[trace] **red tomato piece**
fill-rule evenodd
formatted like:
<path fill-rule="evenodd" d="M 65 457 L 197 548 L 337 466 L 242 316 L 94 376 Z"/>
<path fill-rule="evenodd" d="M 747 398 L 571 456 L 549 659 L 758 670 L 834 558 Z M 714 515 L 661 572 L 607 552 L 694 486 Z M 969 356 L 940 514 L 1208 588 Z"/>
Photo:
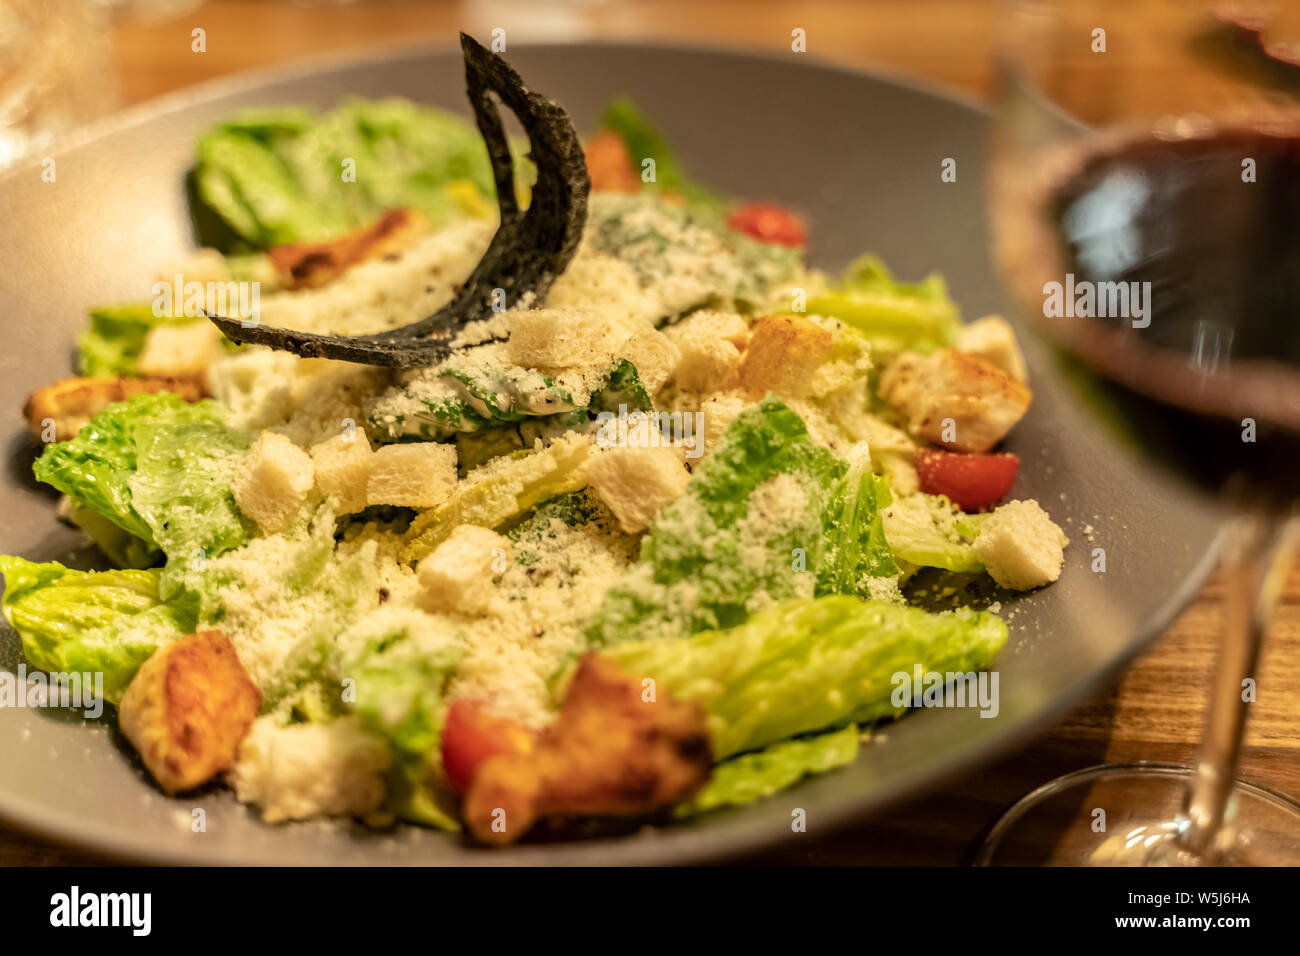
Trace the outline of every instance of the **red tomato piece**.
<path fill-rule="evenodd" d="M 931 449 L 921 449 L 917 454 L 915 463 L 921 490 L 929 494 L 944 495 L 964 511 L 978 511 L 996 503 L 1009 491 L 1018 473 L 1019 460 L 1016 455 L 1007 453 L 991 454 L 964 454 Z"/>
<path fill-rule="evenodd" d="M 449 706 L 442 732 L 441 747 L 443 765 L 449 781 L 458 793 L 465 793 L 479 767 L 492 757 L 503 754 L 528 753 L 535 746 L 535 735 L 532 730 L 513 720 L 490 716 L 478 701 L 458 698 Z"/>
<path fill-rule="evenodd" d="M 807 231 L 801 219 L 790 211 L 777 205 L 764 203 L 749 203 L 736 208 L 729 216 L 727 222 L 729 227 L 761 242 L 797 248 L 806 245 Z"/>

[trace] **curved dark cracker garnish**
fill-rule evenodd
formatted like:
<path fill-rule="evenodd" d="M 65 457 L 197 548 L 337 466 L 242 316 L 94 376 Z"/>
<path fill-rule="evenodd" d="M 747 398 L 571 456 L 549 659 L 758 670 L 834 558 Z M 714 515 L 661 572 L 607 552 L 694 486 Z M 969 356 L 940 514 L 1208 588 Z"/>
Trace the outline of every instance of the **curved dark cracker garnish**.
<path fill-rule="evenodd" d="M 353 336 L 324 335 L 271 327 L 206 313 L 228 338 L 236 342 L 265 345 L 309 357 L 320 357 L 386 367 L 414 367 L 432 365 L 451 354 L 450 342 L 465 323 L 491 315 L 495 291 L 501 289 L 507 303 L 516 304 L 530 293 L 540 301 L 571 260 L 583 233 L 590 185 L 581 144 L 569 117 L 556 102 L 528 90 L 520 76 L 505 60 L 462 32 L 461 42 L 466 68 L 467 93 L 492 163 L 501 221 L 484 256 L 450 303 L 427 318 L 387 333 Z M 528 209 L 521 211 L 516 198 L 512 160 L 493 92 L 515 113 L 527 134 L 537 174 Z"/>

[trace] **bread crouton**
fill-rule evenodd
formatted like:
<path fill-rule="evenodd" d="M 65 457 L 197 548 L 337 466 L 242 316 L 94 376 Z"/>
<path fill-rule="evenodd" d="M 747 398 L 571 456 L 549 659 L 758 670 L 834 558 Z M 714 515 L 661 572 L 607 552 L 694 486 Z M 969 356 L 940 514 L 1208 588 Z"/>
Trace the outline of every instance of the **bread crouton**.
<path fill-rule="evenodd" d="M 315 445 L 310 450 L 317 485 L 323 495 L 336 501 L 341 514 L 353 514 L 367 507 L 367 495 L 373 455 L 368 439 L 362 430 L 355 429 Z"/>
<path fill-rule="evenodd" d="M 203 397 L 204 391 L 200 384 L 192 380 L 170 378 L 76 377 L 38 389 L 30 395 L 23 409 L 30 434 L 45 443 L 66 441 L 74 437 L 96 415 L 110 405 L 138 394 L 164 392 L 171 392 L 187 402 L 195 402 Z"/>
<path fill-rule="evenodd" d="M 827 360 L 832 348 L 832 334 L 809 318 L 797 315 L 771 315 L 758 318 L 752 326 L 739 373 L 741 384 L 755 398 L 772 391 L 781 396 L 802 397 L 808 393 L 814 371 Z"/>
<path fill-rule="evenodd" d="M 616 347 L 616 356 L 628 359 L 636 368 L 642 383 L 652 396 L 659 392 L 672 376 L 680 358 L 679 349 L 669 338 L 646 322 Z"/>
<path fill-rule="evenodd" d="M 573 308 L 569 309 L 536 309 L 511 314 L 506 349 L 509 361 L 521 367 L 545 369 L 572 368 L 609 363 L 614 359 L 618 338 L 606 316 L 592 309 Z"/>
<path fill-rule="evenodd" d="M 364 730 L 356 717 L 344 717 L 325 723 L 280 724 L 270 715 L 257 719 L 238 751 L 238 759 L 228 776 L 239 801 L 260 806 L 264 821 L 274 822 L 323 816 L 351 815 L 364 816 L 379 809 L 385 795 L 384 773 L 390 764 L 390 752 L 382 740 Z"/>
<path fill-rule="evenodd" d="M 191 323 L 158 325 L 148 331 L 137 365 L 138 371 L 145 376 L 172 377 L 204 382 L 209 365 L 223 354 L 221 332 L 206 319 Z"/>
<path fill-rule="evenodd" d="M 983 453 L 994 447 L 1021 418 L 1029 406 L 1032 395 L 1027 387 L 984 359 L 952 349 L 944 349 L 927 356 L 906 352 L 899 355 L 886 367 L 880 378 L 880 394 L 906 417 L 909 430 L 924 439 L 957 451 Z"/>
<path fill-rule="evenodd" d="M 160 648 L 143 664 L 125 691 L 119 709 L 119 725 L 161 787 L 170 794 L 196 788 L 233 764 L 240 744 L 261 707 L 261 693 L 246 673 L 230 641 L 218 631 L 197 632 Z"/>
<path fill-rule="evenodd" d="M 1054 582 L 1059 578 L 1064 558 L 1063 549 L 1070 542 L 1062 529 L 1053 522 L 1047 512 L 1034 500 L 1016 500 L 1001 505 L 983 523 L 972 547 L 976 556 L 1000 586 L 1016 590 L 1028 590 Z"/>
<path fill-rule="evenodd" d="M 475 616 L 488 613 L 496 598 L 495 577 L 506 570 L 511 551 L 509 540 L 489 529 L 473 525 L 461 525 L 454 529 L 449 537 L 418 563 L 416 571 L 427 605 L 436 610 Z"/>
<path fill-rule="evenodd" d="M 734 395 L 722 395 L 702 402 L 701 409 L 704 425 L 703 432 L 704 454 L 711 453 L 722 439 L 730 426 L 747 406 L 743 399 Z"/>
<path fill-rule="evenodd" d="M 414 442 L 382 446 L 371 455 L 369 476 L 366 487 L 366 501 L 368 505 L 392 505 L 424 509 L 439 505 L 449 497 L 457 482 L 457 453 L 455 445 L 430 442 Z"/>
<path fill-rule="evenodd" d="M 671 339 L 680 343 L 683 339 L 696 336 L 726 340 L 741 350 L 745 349 L 749 336 L 749 327 L 745 320 L 737 313 L 708 309 L 702 309 L 691 313 L 667 328 L 666 333 Z"/>
<path fill-rule="evenodd" d="M 301 506 L 316 484 L 312 458 L 283 434 L 263 431 L 249 451 L 233 482 L 232 488 L 236 503 L 243 512 L 254 520 L 262 531 L 269 534 L 281 531 Z"/>
<path fill-rule="evenodd" d="M 662 446 L 655 447 L 612 447 L 591 456 L 583 467 L 585 476 L 592 487 L 618 520 L 622 529 L 629 534 L 646 530 L 657 511 L 683 494 L 690 478 L 684 464 L 681 448 Z"/>
<path fill-rule="evenodd" d="M 679 340 L 681 355 L 676 372 L 676 381 L 681 388 L 697 393 L 727 391 L 737 386 L 743 353 L 733 343 L 724 339 L 699 335 L 690 335 Z"/>

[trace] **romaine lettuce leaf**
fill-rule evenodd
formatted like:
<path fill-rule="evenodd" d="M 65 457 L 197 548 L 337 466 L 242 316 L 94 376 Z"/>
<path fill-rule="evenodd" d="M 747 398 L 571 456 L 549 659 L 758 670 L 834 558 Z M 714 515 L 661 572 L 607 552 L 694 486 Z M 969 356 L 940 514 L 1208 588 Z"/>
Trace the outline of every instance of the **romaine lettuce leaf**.
<path fill-rule="evenodd" d="M 674 815 L 680 818 L 724 807 L 749 803 L 790 786 L 807 776 L 824 772 L 853 762 L 859 750 L 859 728 L 853 723 L 842 729 L 810 737 L 802 737 L 775 743 L 761 750 L 736 756 L 716 766 L 708 783 L 687 803 L 675 808 Z"/>
<path fill-rule="evenodd" d="M 48 672 L 99 672 L 104 674 L 105 696 L 112 702 L 118 701 L 138 668 L 160 645 L 195 631 L 197 624 L 197 601 L 188 596 L 164 603 L 159 592 L 160 570 L 125 570 L 86 572 L 69 569 L 58 563 L 35 563 L 11 556 L 0 556 L 0 573 L 4 574 L 5 588 L 2 605 L 5 616 L 20 635 L 25 656 L 33 666 Z"/>
<path fill-rule="evenodd" d="M 414 388 L 409 384 L 395 385 L 370 406 L 369 417 L 379 443 L 416 439 L 439 441 L 455 436 L 459 445 L 463 436 L 484 435 L 483 441 L 466 443 L 479 464 L 485 458 L 472 452 L 508 444 L 531 446 L 536 438 L 552 439 L 570 430 L 582 430 L 601 411 L 617 411 L 620 402 L 630 409 L 651 411 L 652 401 L 633 363 L 621 357 L 611 365 L 604 382 L 588 396 L 576 393 L 543 372 L 502 364 L 484 364 L 477 360 L 461 364 L 455 359 L 438 368 L 435 387 Z"/>
<path fill-rule="evenodd" d="M 897 558 L 913 565 L 933 567 L 955 572 L 979 573 L 985 568 L 973 551 L 972 542 L 979 529 L 962 523 L 973 516 L 964 516 L 944 497 L 919 493 L 897 496 L 883 511 L 884 535 Z M 975 531 L 968 536 L 963 534 L 963 529 Z"/>
<path fill-rule="evenodd" d="M 874 475 L 866 443 L 851 447 L 848 453 L 848 469 L 838 488 L 838 492 L 824 513 L 827 539 L 826 558 L 818 572 L 818 594 L 838 593 L 870 596 L 869 578 L 891 577 L 900 573 L 884 533 L 880 509 L 891 502 L 890 490 L 884 480 Z"/>
<path fill-rule="evenodd" d="M 925 351 L 951 344 L 959 324 L 959 312 L 948 295 L 945 283 L 940 275 L 932 274 L 920 282 L 908 283 L 895 280 L 881 261 L 874 256 L 866 255 L 856 260 L 845 271 L 840 282 L 823 294 L 810 296 L 805 304 L 808 312 L 838 319 L 865 335 L 878 352 L 897 352 L 904 348 Z"/>
<path fill-rule="evenodd" d="M 247 437 L 224 426 L 220 406 L 208 401 L 188 404 L 168 393 L 138 395 L 101 411 L 74 439 L 47 447 L 34 466 L 35 476 L 142 541 L 148 547 L 160 547 L 172 558 L 190 560 L 200 548 L 208 558 L 245 542 L 253 529 L 234 505 L 230 485 L 238 453 L 249 445 Z"/>
<path fill-rule="evenodd" d="M 324 241 L 368 224 L 392 208 L 413 208 L 425 214 L 436 227 L 465 216 L 490 213 L 494 182 L 484 143 L 474 126 L 452 113 L 394 98 L 371 101 L 350 100 L 329 113 L 317 114 L 301 109 L 255 109 L 207 130 L 199 139 L 195 175 L 196 195 L 249 247 L 261 249 L 284 243 Z"/>
<path fill-rule="evenodd" d="M 646 640 L 623 643 L 600 650 L 637 681 L 653 679 L 660 692 L 701 703 L 706 710 L 714 755 L 719 758 L 760 748 L 786 738 L 822 729 L 895 717 L 907 708 L 893 705 L 894 675 L 922 667 L 922 674 L 977 671 L 987 666 L 1006 641 L 1006 624 L 993 615 L 964 608 L 936 615 L 920 609 L 836 594 L 826 597 L 785 601 L 765 609 L 735 628 L 702 632 L 677 641 Z M 562 698 L 566 674 L 561 674 L 553 686 Z"/>
<path fill-rule="evenodd" d="M 230 485 L 241 454 L 249 446 L 246 437 L 214 422 L 194 422 L 183 424 L 141 424 L 133 435 L 137 448 L 137 468 L 128 481 L 132 506 L 149 527 L 154 541 L 170 559 L 162 577 L 163 595 L 168 598 L 179 584 L 176 569 L 186 562 L 202 561 L 240 547 L 253 535 L 254 527 L 236 505 Z"/>
<path fill-rule="evenodd" d="M 152 303 L 97 307 L 91 310 L 89 327 L 78 336 L 78 373 L 86 377 L 130 376 L 138 374 L 138 360 L 143 350 L 148 332 L 158 325 L 194 322 L 191 317 L 155 316 Z"/>
<path fill-rule="evenodd" d="M 525 451 L 492 461 L 460 481 L 446 503 L 419 514 L 406 533 L 402 561 L 419 561 L 444 541 L 458 525 L 469 524 L 495 528 L 519 516 L 546 499 L 578 490 L 587 484 L 579 467 L 586 461 L 590 446 L 587 437 L 572 435 L 557 440 L 543 449 Z"/>
<path fill-rule="evenodd" d="M 433 617 L 414 611 L 391 608 L 380 611 L 355 625 L 338 640 L 344 656 L 336 666 L 339 679 L 353 679 L 355 690 L 354 708 L 364 727 L 382 736 L 393 750 L 394 758 L 390 779 L 390 806 L 399 816 L 451 830 L 459 829 L 454 813 L 441 803 L 432 783 L 440 763 L 443 693 L 464 651 L 454 634 L 441 632 Z"/>
<path fill-rule="evenodd" d="M 834 590 L 856 593 L 865 588 L 864 576 L 897 574 L 883 539 L 875 501 L 878 488 L 865 459 L 846 480 L 850 467 L 832 452 L 813 443 L 801 418 L 779 400 L 771 397 L 737 417 L 716 449 L 698 465 L 683 497 L 660 511 L 642 543 L 640 561 L 607 595 L 586 629 L 587 638 L 598 647 L 641 637 L 674 637 L 703 630 L 732 627 L 769 602 Z"/>

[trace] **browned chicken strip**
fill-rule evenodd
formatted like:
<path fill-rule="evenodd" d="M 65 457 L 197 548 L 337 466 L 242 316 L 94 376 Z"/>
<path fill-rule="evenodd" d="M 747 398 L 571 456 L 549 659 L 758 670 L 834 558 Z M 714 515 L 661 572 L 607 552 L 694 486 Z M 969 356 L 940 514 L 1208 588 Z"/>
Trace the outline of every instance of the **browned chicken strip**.
<path fill-rule="evenodd" d="M 145 378 L 116 377 L 92 378 L 77 377 L 64 380 L 37 390 L 30 395 L 24 407 L 29 433 L 43 441 L 65 441 L 71 439 L 97 414 L 109 405 L 142 393 L 171 392 L 189 403 L 204 397 L 204 387 L 193 379 L 155 377 Z"/>
<path fill-rule="evenodd" d="M 119 707 L 119 725 L 161 787 L 169 793 L 193 789 L 233 765 L 241 741 L 248 732 L 261 706 L 261 693 L 249 677 L 229 640 L 220 631 L 208 630 L 182 638 L 157 650 L 141 667 L 127 689 Z"/>
<path fill-rule="evenodd" d="M 472 833 L 485 843 L 504 844 L 519 840 L 540 817 L 556 815 L 639 815 L 689 800 L 708 780 L 713 763 L 704 710 L 696 703 L 676 700 L 660 693 L 655 700 L 645 700 L 642 686 L 607 660 L 590 653 L 580 662 L 556 724 L 541 735 L 536 747 L 525 753 L 500 754 L 487 760 L 476 772 L 465 796 L 463 815 Z"/>
<path fill-rule="evenodd" d="M 328 242 L 287 244 L 270 248 L 268 255 L 286 287 L 294 289 L 319 287 L 334 279 L 353 265 L 404 251 L 429 230 L 428 220 L 420 213 L 406 209 L 398 209 L 389 212 L 373 225 Z"/>

